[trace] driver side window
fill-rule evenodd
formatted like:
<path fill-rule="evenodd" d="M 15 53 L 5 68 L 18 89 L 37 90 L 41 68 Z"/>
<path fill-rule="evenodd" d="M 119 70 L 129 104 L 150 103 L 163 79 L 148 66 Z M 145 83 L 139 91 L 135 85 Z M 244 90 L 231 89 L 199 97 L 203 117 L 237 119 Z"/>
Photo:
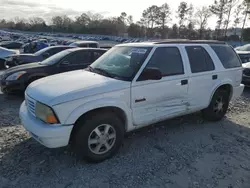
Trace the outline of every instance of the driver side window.
<path fill-rule="evenodd" d="M 162 77 L 168 76 L 179 75 L 184 74 L 184 70 L 182 58 L 179 49 L 176 47 L 158 47 L 155 51 L 148 63 L 146 67 L 147 68 L 157 68 L 161 71 L 162 75 Z"/>

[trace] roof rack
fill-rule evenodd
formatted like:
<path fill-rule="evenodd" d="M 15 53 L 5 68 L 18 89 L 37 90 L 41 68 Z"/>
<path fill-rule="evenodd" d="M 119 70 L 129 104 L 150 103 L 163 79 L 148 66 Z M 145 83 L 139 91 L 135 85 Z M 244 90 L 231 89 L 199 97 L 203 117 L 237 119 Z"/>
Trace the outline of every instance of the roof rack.
<path fill-rule="evenodd" d="M 211 40 L 196 40 L 180 39 L 167 39 L 168 40 L 151 41 L 155 44 L 168 44 L 175 43 L 184 44 L 182 43 L 187 44 L 191 44 L 189 43 L 194 44 L 225 44 L 227 43 L 223 41 Z"/>

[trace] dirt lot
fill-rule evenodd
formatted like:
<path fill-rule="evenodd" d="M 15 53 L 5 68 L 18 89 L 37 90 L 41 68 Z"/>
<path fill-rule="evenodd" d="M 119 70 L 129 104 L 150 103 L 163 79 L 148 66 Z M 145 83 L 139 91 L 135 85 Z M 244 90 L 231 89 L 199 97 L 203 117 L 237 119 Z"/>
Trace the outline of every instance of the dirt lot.
<path fill-rule="evenodd" d="M 250 89 L 245 89 L 243 96 L 239 100 L 232 102 L 229 112 L 224 120 L 216 123 L 204 122 L 199 113 L 164 122 L 127 135 L 123 146 L 118 155 L 111 159 L 99 164 L 89 164 L 79 159 L 71 152 L 69 148 L 64 148 L 51 150 L 44 147 L 32 139 L 25 131 L 20 124 L 18 113 L 19 107 L 23 99 L 20 97 L 13 96 L 7 97 L 0 93 L 0 187 L 21 187 L 25 188 L 32 187 L 54 187 L 52 188 L 63 187 L 67 188 L 76 187 L 120 187 L 135 187 L 150 188 L 154 187 L 193 188 L 197 187 L 206 188 L 216 187 L 221 188 L 249 188 L 250 184 L 250 139 L 249 135 L 250 131 Z"/>

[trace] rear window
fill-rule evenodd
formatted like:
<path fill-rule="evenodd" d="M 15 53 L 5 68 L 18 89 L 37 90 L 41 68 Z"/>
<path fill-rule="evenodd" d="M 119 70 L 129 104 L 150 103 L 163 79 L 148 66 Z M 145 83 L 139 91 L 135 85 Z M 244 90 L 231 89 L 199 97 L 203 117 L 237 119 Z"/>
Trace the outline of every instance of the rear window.
<path fill-rule="evenodd" d="M 241 63 L 239 58 L 238 57 L 236 53 L 233 49 L 233 48 L 227 45 L 210 45 L 211 47 L 215 52 L 222 63 L 224 67 L 224 68 L 228 69 L 229 68 L 241 67 Z"/>
<path fill-rule="evenodd" d="M 89 46 L 91 48 L 97 48 L 97 44 L 95 43 L 90 43 Z"/>

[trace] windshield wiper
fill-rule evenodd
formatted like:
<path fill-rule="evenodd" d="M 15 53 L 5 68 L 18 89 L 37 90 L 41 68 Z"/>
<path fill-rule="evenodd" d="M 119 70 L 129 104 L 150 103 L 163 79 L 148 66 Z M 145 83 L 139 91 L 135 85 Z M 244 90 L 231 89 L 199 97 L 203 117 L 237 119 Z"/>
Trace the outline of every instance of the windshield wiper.
<path fill-rule="evenodd" d="M 115 76 L 105 70 L 99 68 L 95 68 L 91 67 L 90 70 L 91 68 L 90 72 L 92 69 L 92 72 L 95 72 L 100 74 L 105 75 L 109 77 L 114 78 Z"/>

